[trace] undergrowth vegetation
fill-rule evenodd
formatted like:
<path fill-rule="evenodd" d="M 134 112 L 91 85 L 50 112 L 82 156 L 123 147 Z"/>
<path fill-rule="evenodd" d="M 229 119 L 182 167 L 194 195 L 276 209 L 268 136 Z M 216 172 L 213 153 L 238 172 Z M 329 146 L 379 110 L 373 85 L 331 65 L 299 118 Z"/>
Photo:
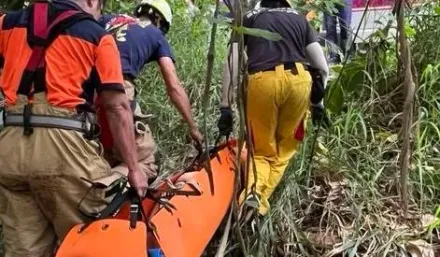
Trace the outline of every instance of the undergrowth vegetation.
<path fill-rule="evenodd" d="M 327 92 L 326 103 L 333 125 L 328 129 L 321 129 L 315 143 L 316 128 L 309 122 L 308 135 L 272 198 L 272 209 L 269 215 L 259 222 L 254 235 L 244 237 L 251 256 L 402 256 L 423 257 L 440 256 L 438 245 L 440 241 L 436 227 L 439 223 L 435 214 L 440 194 L 440 79 L 440 5 L 435 1 L 425 1 L 424 5 L 407 12 L 407 34 L 410 40 L 417 94 L 412 143 L 413 148 L 410 171 L 410 206 L 409 215 L 405 217 L 402 212 L 399 191 L 399 163 L 401 144 L 401 115 L 404 97 L 401 91 L 401 82 L 395 39 L 388 27 L 374 33 L 346 66 L 333 68 L 333 77 Z M 198 124 L 202 128 L 203 117 L 202 102 L 206 71 L 206 60 L 213 8 L 213 2 L 203 0 L 196 3 L 201 10 L 194 16 L 188 15 L 184 1 L 173 0 L 173 25 L 168 36 L 176 58 L 177 71 L 189 95 Z M 182 168 L 194 154 L 186 125 L 169 100 L 157 65 L 151 63 L 137 82 L 140 87 L 140 99 L 144 112 L 155 115 L 149 123 L 158 146 L 158 155 L 162 174 Z M 229 33 L 228 28 L 222 27 L 218 33 L 213 79 L 210 94 L 207 120 L 209 145 L 214 142 L 218 112 L 222 65 L 225 56 Z M 129 12 L 133 6 L 132 2 L 110 1 L 109 11 Z M 238 246 L 237 240 L 231 240 L 228 246 L 227 255 L 232 256 Z M 212 242 L 211 248 L 216 249 L 216 242 Z M 418 253 L 425 250 L 424 255 Z"/>
<path fill-rule="evenodd" d="M 408 14 L 408 31 L 414 63 L 417 91 L 417 100 L 412 140 L 413 150 L 410 172 L 410 211 L 407 217 L 403 216 L 399 192 L 399 172 L 401 116 L 403 101 L 395 41 L 387 28 L 378 31 L 366 42 L 364 51 L 359 51 L 345 67 L 334 67 L 335 77 L 341 75 L 340 80 L 333 79 L 327 94 L 326 104 L 331 114 L 333 125 L 331 129 L 321 132 L 315 147 L 310 172 L 308 164 L 314 137 L 311 129 L 305 143 L 293 162 L 275 196 L 272 200 L 274 204 L 272 215 L 263 222 L 260 234 L 263 243 L 253 251 L 256 256 L 342 256 L 440 256 L 438 235 L 427 227 L 438 219 L 434 215 L 440 194 L 439 121 L 440 59 L 436 36 L 440 31 L 439 27 L 434 25 L 440 22 L 438 3 L 428 2 Z"/>
<path fill-rule="evenodd" d="M 212 16 L 213 6 L 208 4 L 200 6 L 200 16 L 192 17 L 187 14 L 185 1 L 175 1 L 173 7 L 173 26 L 167 36 L 175 54 L 177 72 L 189 96 L 194 115 L 201 131 L 203 131 L 203 112 L 202 103 L 205 84 L 208 48 L 211 25 L 209 21 Z M 164 84 L 157 65 L 153 62 L 143 72 L 138 82 L 140 86 L 140 102 L 145 111 L 154 115 L 149 124 L 155 137 L 158 147 L 158 156 L 163 172 L 168 172 L 181 167 L 193 156 L 194 149 L 188 136 L 188 129 L 180 115 L 169 101 Z M 223 27 L 217 35 L 216 48 L 216 61 L 214 65 L 213 78 L 211 86 L 207 120 L 208 126 L 208 140 L 212 145 L 216 131 L 215 122 L 219 115 L 219 97 L 221 78 L 223 69 L 221 60 L 225 55 L 227 44 L 227 32 Z"/>

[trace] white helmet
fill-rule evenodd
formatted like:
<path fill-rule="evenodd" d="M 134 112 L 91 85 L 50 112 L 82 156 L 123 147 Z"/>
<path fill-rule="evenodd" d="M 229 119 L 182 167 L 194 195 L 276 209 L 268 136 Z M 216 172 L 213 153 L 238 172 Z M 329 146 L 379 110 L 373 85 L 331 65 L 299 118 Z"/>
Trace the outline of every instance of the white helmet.
<path fill-rule="evenodd" d="M 140 4 L 138 6 L 135 11 L 136 16 L 138 16 L 142 13 L 144 8 L 147 7 L 151 7 L 155 9 L 165 20 L 168 24 L 168 26 L 171 26 L 172 20 L 172 12 L 170 7 L 166 0 L 142 0 Z"/>
<path fill-rule="evenodd" d="M 255 6 L 254 9 L 254 10 L 258 10 L 261 9 L 261 2 L 263 1 L 258 1 Z M 289 1 L 291 0 L 283 0 L 281 1 L 285 3 L 290 7 L 288 8 L 293 8 L 293 6 L 291 2 Z"/>

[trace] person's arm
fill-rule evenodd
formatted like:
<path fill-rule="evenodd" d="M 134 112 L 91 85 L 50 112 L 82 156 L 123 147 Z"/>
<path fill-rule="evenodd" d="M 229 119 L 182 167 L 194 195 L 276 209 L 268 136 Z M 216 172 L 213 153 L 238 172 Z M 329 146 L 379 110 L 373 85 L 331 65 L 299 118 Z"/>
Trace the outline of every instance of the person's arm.
<path fill-rule="evenodd" d="M 316 42 L 309 44 L 306 48 L 306 54 L 307 58 L 310 63 L 311 66 L 319 70 L 320 70 L 321 74 L 323 78 L 324 86 L 326 86 L 329 74 L 329 70 L 325 56 L 321 46 L 318 42 Z"/>
<path fill-rule="evenodd" d="M 224 64 L 222 84 L 221 107 L 230 107 L 233 101 L 233 95 L 230 89 L 234 89 L 237 85 L 238 64 L 239 60 L 238 53 L 238 43 L 233 41 L 229 49 L 230 54 Z M 232 84 L 230 83 L 232 79 Z"/>
<path fill-rule="evenodd" d="M 134 133 L 133 122 L 129 101 L 125 93 L 113 90 L 105 90 L 100 93 L 100 98 L 101 106 L 104 110 L 107 117 L 108 123 L 114 142 L 116 149 L 120 152 L 123 159 L 129 170 L 130 171 L 138 171 L 138 166 L 136 148 Z"/>
<path fill-rule="evenodd" d="M 231 35 L 230 44 L 228 48 L 228 54 L 225 61 L 223 66 L 222 85 L 221 102 L 220 104 L 221 108 L 229 108 L 233 102 L 234 95 L 233 90 L 239 86 L 237 80 L 239 72 L 241 72 L 239 69 L 239 44 L 238 40 L 240 36 L 236 33 L 234 31 Z M 243 18 L 243 27 L 251 27 L 251 19 L 245 15 Z M 243 52 L 244 63 L 248 62 L 247 61 L 247 56 L 245 52 Z M 244 36 L 245 44 L 246 47 L 246 36 Z"/>
<path fill-rule="evenodd" d="M 166 87 L 167 93 L 171 100 L 173 104 L 185 120 L 187 123 L 191 131 L 191 135 L 197 143 L 202 143 L 203 138 L 199 131 L 198 132 L 197 126 L 192 114 L 191 107 L 188 97 L 178 78 L 177 74 L 173 60 L 169 57 L 158 57 L 158 62 Z"/>
<path fill-rule="evenodd" d="M 326 114 L 324 106 L 324 99 L 325 91 L 329 74 L 329 70 L 325 56 L 321 46 L 318 42 L 318 38 L 317 35 L 308 22 L 304 19 L 305 24 L 306 46 L 305 51 L 307 59 L 311 66 L 319 71 L 321 76 L 322 82 L 322 89 L 317 88 L 314 94 L 312 89 L 311 102 L 311 116 L 313 124 L 318 125 L 322 123 L 326 127 L 330 127 L 331 123 Z M 315 85 L 319 88 L 319 83 Z"/>
<path fill-rule="evenodd" d="M 306 56 L 311 66 L 319 70 L 323 79 L 324 87 L 326 86 L 328 77 L 329 75 L 329 71 L 326 59 L 324 53 L 320 44 L 319 43 L 317 34 L 305 18 L 304 20 L 305 32 L 305 42 L 306 48 L 305 50 Z"/>
<path fill-rule="evenodd" d="M 106 34 L 101 41 L 96 52 L 96 67 L 101 83 L 97 87 L 100 100 L 100 106 L 104 111 L 107 116 L 108 123 L 113 139 L 116 148 L 121 155 L 124 162 L 127 166 L 129 171 L 128 178 L 131 186 L 135 189 L 139 196 L 143 197 L 146 193 L 148 185 L 146 175 L 138 169 L 138 165 L 133 123 L 133 119 L 128 98 L 125 92 L 122 84 L 123 80 L 119 54 L 114 40 L 112 36 Z"/>
<path fill-rule="evenodd" d="M 234 122 L 233 112 L 231 108 L 233 101 L 235 89 L 239 86 L 239 81 L 237 81 L 238 75 L 241 71 L 239 68 L 239 44 L 237 41 L 236 35 L 233 33 L 231 36 L 231 41 L 230 45 L 228 49 L 228 55 L 224 63 L 224 66 L 222 80 L 222 88 L 220 108 L 220 116 L 218 121 L 217 126 L 219 130 L 219 136 L 225 136 L 228 138 L 231 133 L 233 132 Z M 247 56 L 243 51 L 243 56 L 245 63 L 247 60 Z"/>

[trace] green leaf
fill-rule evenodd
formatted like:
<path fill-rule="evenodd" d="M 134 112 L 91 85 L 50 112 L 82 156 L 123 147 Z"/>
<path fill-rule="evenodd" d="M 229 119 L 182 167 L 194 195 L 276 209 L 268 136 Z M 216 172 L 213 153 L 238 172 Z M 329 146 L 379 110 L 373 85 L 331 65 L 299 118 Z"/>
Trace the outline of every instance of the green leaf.
<path fill-rule="evenodd" d="M 353 60 L 351 63 L 347 64 L 342 72 L 340 82 L 339 80 L 340 85 L 344 91 L 344 93 L 349 94 L 352 92 L 361 88 L 364 83 L 364 79 L 368 74 L 365 73 L 365 69 L 366 65 L 364 60 L 360 59 L 358 60 Z"/>
<path fill-rule="evenodd" d="M 209 20 L 211 23 L 215 23 L 223 25 L 230 25 L 232 23 L 232 19 L 224 16 L 220 16 L 216 18 L 212 17 L 214 18 L 209 18 Z"/>
<path fill-rule="evenodd" d="M 414 37 L 414 36 L 416 33 L 415 29 L 408 24 L 406 24 L 404 29 L 405 31 L 406 36 L 409 37 Z"/>
<path fill-rule="evenodd" d="M 434 7 L 434 12 L 439 15 L 440 15 L 440 5 Z"/>
<path fill-rule="evenodd" d="M 273 41 L 278 41 L 284 39 L 278 33 L 274 33 L 266 30 L 257 29 L 253 28 L 249 28 L 241 26 L 240 27 L 234 26 L 232 26 L 232 29 L 237 32 L 241 34 L 251 35 L 252 36 L 265 38 L 265 39 Z"/>
<path fill-rule="evenodd" d="M 342 69 L 342 65 L 333 65 L 331 66 L 330 67 L 331 71 L 336 73 L 340 73 Z"/>
<path fill-rule="evenodd" d="M 339 114 L 342 109 L 344 105 L 344 93 L 341 86 L 339 85 L 333 84 L 329 89 L 329 91 L 325 100 L 325 105 L 328 110 L 333 113 L 338 114 Z"/>
<path fill-rule="evenodd" d="M 386 39 L 386 35 L 384 34 L 383 30 L 379 29 L 375 31 L 371 36 L 371 37 L 375 36 L 379 38 L 380 39 L 384 40 Z"/>

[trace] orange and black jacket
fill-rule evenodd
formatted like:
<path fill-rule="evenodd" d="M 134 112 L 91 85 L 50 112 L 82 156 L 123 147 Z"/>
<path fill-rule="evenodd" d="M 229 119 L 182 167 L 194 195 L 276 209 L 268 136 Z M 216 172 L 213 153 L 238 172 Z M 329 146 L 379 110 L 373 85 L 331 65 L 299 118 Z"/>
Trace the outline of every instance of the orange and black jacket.
<path fill-rule="evenodd" d="M 103 28 L 95 21 L 90 19 L 83 19 L 68 27 L 59 34 L 46 50 L 45 57 L 45 89 L 48 102 L 52 105 L 72 109 L 90 109 L 94 104 L 95 94 L 105 90 L 115 90 L 125 92 L 122 85 L 123 81 L 119 55 L 113 36 L 107 34 Z M 0 81 L 0 86 L 4 94 L 7 107 L 16 103 L 21 78 L 32 53 L 32 47 L 30 43 L 28 33 L 30 12 L 28 8 L 21 11 L 8 13 L 0 18 L 0 69 L 3 69 Z M 67 10 L 73 10 L 82 11 L 74 2 L 68 1 L 53 0 L 52 6 L 55 12 L 61 12 Z"/>

